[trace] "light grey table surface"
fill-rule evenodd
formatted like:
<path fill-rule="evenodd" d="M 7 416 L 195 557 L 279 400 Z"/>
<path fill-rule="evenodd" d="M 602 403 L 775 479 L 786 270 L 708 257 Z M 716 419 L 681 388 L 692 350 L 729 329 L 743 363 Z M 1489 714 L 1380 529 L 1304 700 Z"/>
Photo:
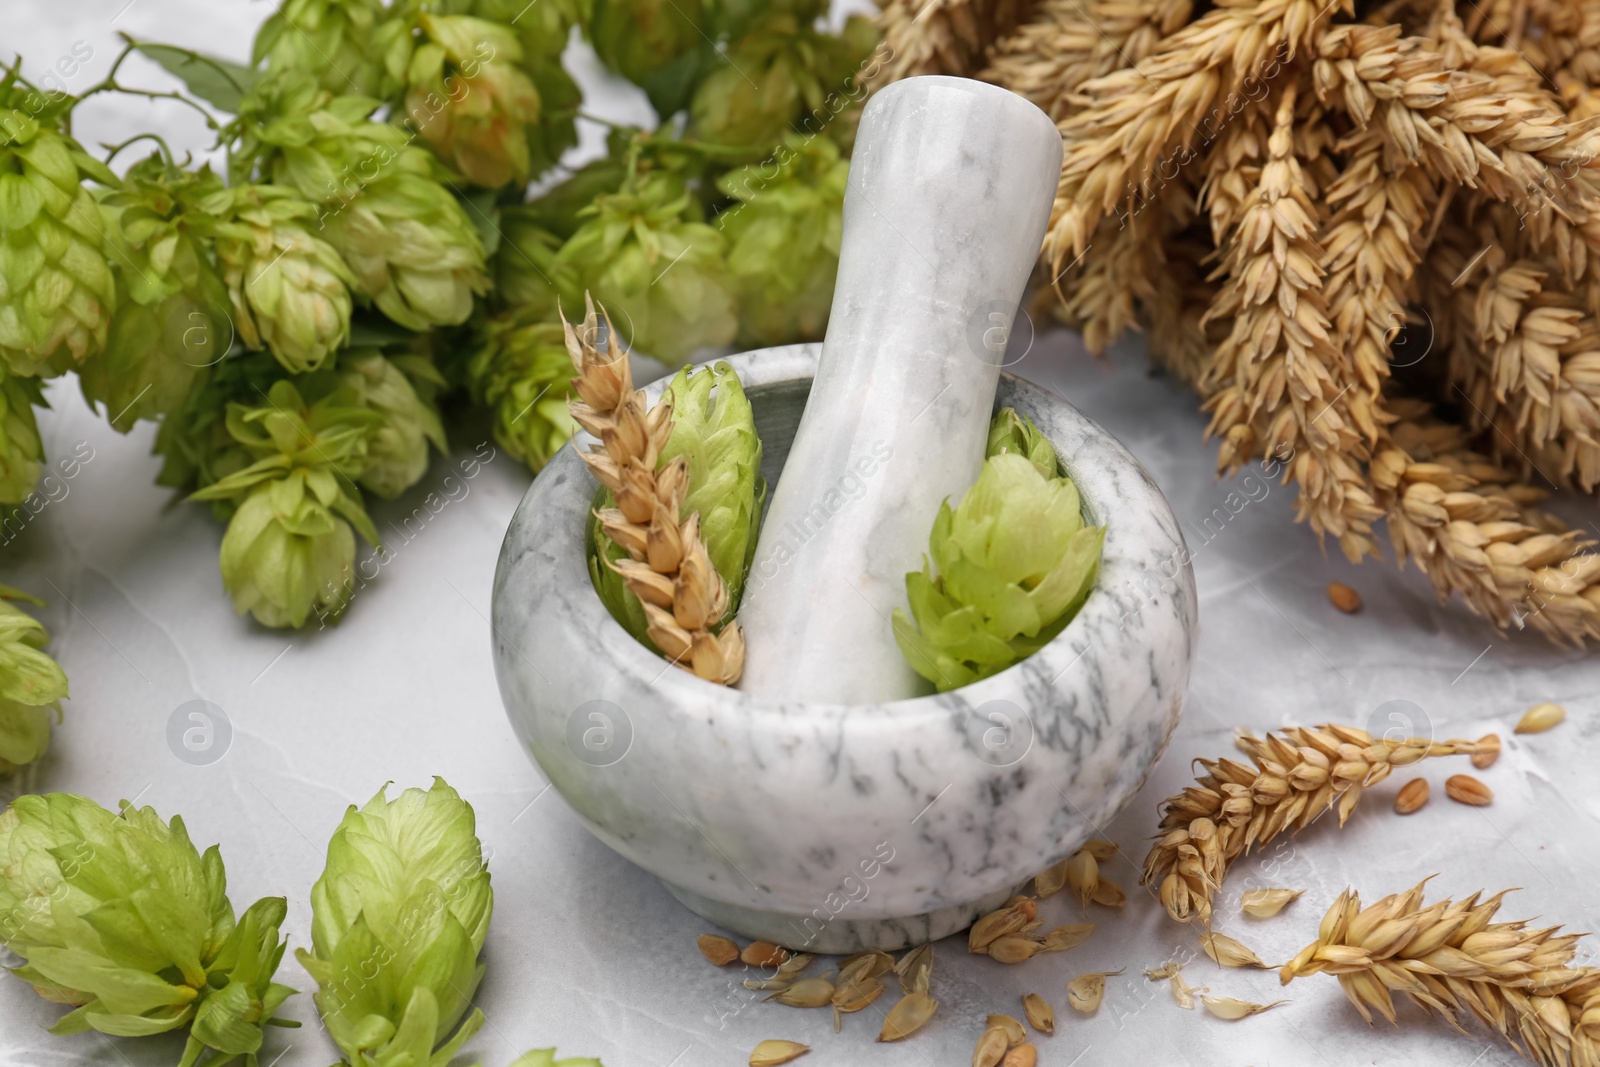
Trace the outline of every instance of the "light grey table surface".
<path fill-rule="evenodd" d="M 215 562 L 221 530 L 203 507 L 180 504 L 156 485 L 149 426 L 121 438 L 88 413 L 69 379 L 53 384 L 41 428 L 51 457 L 91 448 L 92 456 L 0 557 L 0 580 L 37 592 L 73 691 L 47 760 L 3 788 L 82 791 L 107 804 L 126 797 L 184 816 L 197 843 L 221 843 L 236 907 L 267 894 L 288 896 L 290 947 L 308 944 L 308 894 L 341 811 L 390 780 L 406 787 L 442 774 L 475 805 L 498 896 L 479 1002 L 489 1021 L 460 1063 L 500 1067 L 531 1046 L 601 1057 L 608 1067 L 734 1067 L 769 1036 L 810 1042 L 815 1067 L 964 1065 L 987 1012 L 1017 1012 L 1019 994 L 1037 990 L 1057 1005 L 1057 1033 L 1038 1042 L 1045 1067 L 1135 1064 L 1498 1067 L 1522 1061 L 1476 1026 L 1467 1037 L 1405 1008 L 1400 1029 L 1365 1027 L 1329 977 L 1300 980 L 1283 992 L 1292 1003 L 1236 1024 L 1181 1010 L 1141 969 L 1198 955 L 1196 939 L 1138 891 L 1122 915 L 1095 909 L 1099 932 L 1081 948 L 1010 969 L 966 953 L 959 940 L 938 946 L 932 990 L 943 1006 L 927 1030 L 901 1045 L 873 1045 L 879 1014 L 851 1016 L 836 1036 L 828 1015 L 763 1004 L 699 958 L 693 939 L 707 927 L 585 831 L 520 750 L 500 708 L 490 657 L 487 599 L 500 540 L 529 475 L 502 451 L 469 480 L 456 467 L 480 442 L 462 439 L 405 498 L 372 509 L 394 555 L 336 628 L 285 635 L 234 617 Z M 1500 731 L 1508 748 L 1485 779 L 1497 792 L 1494 806 L 1477 810 L 1445 801 L 1441 785 L 1465 760 L 1424 767 L 1436 798 L 1420 815 L 1402 820 L 1388 810 L 1399 780 L 1377 788 L 1342 832 L 1329 821 L 1236 867 L 1217 924 L 1277 963 L 1312 939 L 1323 908 L 1349 883 L 1375 898 L 1433 873 L 1441 896 L 1520 886 L 1505 914 L 1600 930 L 1600 780 L 1596 773 L 1600 673 L 1592 659 L 1525 635 L 1503 640 L 1456 606 L 1439 608 L 1419 575 L 1330 558 L 1293 518 L 1291 489 L 1216 477 L 1193 397 L 1148 372 L 1137 340 L 1097 363 L 1070 333 L 1042 332 L 1015 370 L 1059 390 L 1128 445 L 1168 494 L 1194 549 L 1204 634 L 1183 724 L 1148 785 L 1106 832 L 1137 862 L 1162 799 L 1187 783 L 1191 758 L 1229 754 L 1233 728 L 1337 721 L 1446 737 Z M 269 5 L 232 0 L 12 0 L 4 46 L 47 65 L 82 41 L 94 56 L 67 88 L 80 91 L 110 65 L 117 30 L 240 56 Z M 9 977 L 0 981 L 0 1066 L 174 1064 L 178 1039 L 55 1038 L 44 1031 L 60 1012 Z M 173 710 L 199 698 L 223 708 L 233 729 L 225 755 L 201 767 L 178 760 L 166 740 Z M 86 110 L 77 129 L 86 141 L 115 140 L 152 126 L 197 147 L 202 134 L 177 108 L 129 103 Z M 306 1027 L 273 1033 L 262 1064 L 320 1067 L 338 1058 L 304 993 L 285 1008 Z M 1201 957 L 1184 973 L 1217 994 L 1264 1001 L 1281 995 L 1273 973 L 1219 970 Z M 1081 971 L 1120 969 L 1097 1016 L 1080 1017 L 1065 1006 L 1065 983 Z M 1269 884 L 1309 890 L 1276 920 L 1240 918 L 1238 892 Z M 582 66 L 592 106 L 618 118 L 647 119 L 649 110 L 593 70 Z M 1555 733 L 1513 740 L 1509 728 L 1529 704 L 1563 701 L 1572 718 Z M 1347 617 L 1329 607 L 1323 588 L 1334 577 L 1360 589 L 1367 609 Z M 1077 921 L 1076 907 L 1057 897 L 1043 908 L 1050 923 Z M 290 958 L 279 978 L 308 992 L 311 981 Z M 1133 891 L 1137 872 L 1120 858 L 1107 872 Z M 130 81 L 163 86 L 147 64 L 129 63 Z M 427 494 L 450 501 L 431 514 Z"/>

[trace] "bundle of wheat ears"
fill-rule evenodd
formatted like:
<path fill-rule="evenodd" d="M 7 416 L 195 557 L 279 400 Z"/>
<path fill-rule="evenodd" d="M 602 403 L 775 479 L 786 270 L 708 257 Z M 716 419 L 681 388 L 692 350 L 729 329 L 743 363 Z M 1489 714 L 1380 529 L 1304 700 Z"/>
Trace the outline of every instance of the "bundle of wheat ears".
<path fill-rule="evenodd" d="M 1592 492 L 1600 485 L 1600 121 L 1600 6 L 1590 0 L 1391 0 L 1215 0 L 886 0 L 881 20 L 892 55 L 883 78 L 942 72 L 987 79 L 1030 98 L 1059 123 L 1065 158 L 1039 278 L 1058 293 L 1058 312 L 1098 352 L 1131 327 L 1144 327 L 1154 358 L 1200 393 L 1227 473 L 1266 455 L 1288 456 L 1300 516 L 1353 560 L 1381 555 L 1374 526 L 1384 521 L 1397 561 L 1414 560 L 1444 598 L 1453 594 L 1501 628 L 1530 626 L 1563 643 L 1600 637 L 1600 556 L 1583 536 L 1534 506 L 1553 487 Z"/>
<path fill-rule="evenodd" d="M 726 584 L 712 564 L 700 532 L 699 515 L 680 516 L 690 477 L 685 455 L 657 465 L 672 430 L 672 404 L 666 398 L 647 408 L 644 392 L 633 389 L 628 353 L 618 342 L 608 316 L 602 317 L 586 294 L 586 315 L 581 327 L 576 329 L 561 315 L 566 347 L 579 375 L 572 380 L 576 396 L 568 403 L 573 419 L 600 442 L 579 454 L 597 479 L 612 495 L 615 505 L 596 512 L 602 529 L 630 558 L 609 562 L 640 601 L 648 620 L 648 636 L 672 662 L 707 680 L 730 686 L 741 676 L 745 651 L 742 632 L 736 620 L 718 628 L 730 602 Z"/>

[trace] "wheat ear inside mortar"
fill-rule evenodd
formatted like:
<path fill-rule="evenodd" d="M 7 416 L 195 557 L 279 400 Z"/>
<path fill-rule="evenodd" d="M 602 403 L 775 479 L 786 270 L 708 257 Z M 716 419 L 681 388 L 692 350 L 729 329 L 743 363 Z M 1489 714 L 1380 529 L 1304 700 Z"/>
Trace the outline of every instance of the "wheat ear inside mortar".
<path fill-rule="evenodd" d="M 924 77 L 896 83 L 875 94 L 863 114 L 844 204 L 844 235 L 832 309 L 816 375 L 794 442 L 762 527 L 741 612 L 748 652 L 741 689 L 756 695 L 808 701 L 892 701 L 926 691 L 895 642 L 890 621 L 894 607 L 905 607 L 905 574 L 921 567 L 931 525 L 943 499 L 957 500 L 979 475 L 1007 337 L 1048 221 L 1062 155 L 1061 135 L 1043 111 L 1011 92 L 967 79 Z"/>

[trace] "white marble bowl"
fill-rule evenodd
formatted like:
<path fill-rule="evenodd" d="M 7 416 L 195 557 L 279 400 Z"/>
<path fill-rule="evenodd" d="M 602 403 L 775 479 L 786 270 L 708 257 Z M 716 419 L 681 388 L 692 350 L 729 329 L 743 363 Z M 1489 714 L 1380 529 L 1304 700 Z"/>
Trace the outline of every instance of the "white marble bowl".
<path fill-rule="evenodd" d="M 997 401 L 1032 417 L 1057 448 L 1092 521 L 1109 526 L 1098 581 L 1078 616 L 1045 649 L 1009 670 L 956 691 L 876 705 L 786 703 L 712 685 L 666 663 L 628 636 L 596 597 L 586 566 L 585 524 L 598 488 L 570 446 L 535 479 L 513 518 L 502 548 L 492 598 L 494 654 L 503 701 L 517 734 L 558 792 L 602 841 L 660 879 L 689 909 L 739 933 L 817 952 L 892 949 L 953 934 L 1091 837 L 1136 792 L 1160 757 L 1179 717 L 1196 641 L 1196 595 L 1180 531 L 1163 496 L 1130 453 L 1061 398 L 1021 380 L 1005 377 Z M 764 475 L 775 484 L 808 393 L 820 345 L 800 345 L 749 352 L 731 359 L 749 390 L 765 450 Z"/>

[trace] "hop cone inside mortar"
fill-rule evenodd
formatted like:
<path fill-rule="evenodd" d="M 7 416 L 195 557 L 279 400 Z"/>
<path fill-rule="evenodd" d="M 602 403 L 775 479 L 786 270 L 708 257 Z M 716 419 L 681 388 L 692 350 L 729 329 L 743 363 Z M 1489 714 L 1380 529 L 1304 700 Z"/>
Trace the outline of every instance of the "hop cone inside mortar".
<path fill-rule="evenodd" d="M 334 92 L 384 96 L 391 81 L 386 75 L 383 59 L 385 43 L 394 38 L 399 27 L 385 21 L 386 14 L 382 0 L 285 0 L 258 31 L 253 48 L 253 64 L 265 62 L 271 72 L 290 70 L 311 73 L 321 87 Z"/>
<path fill-rule="evenodd" d="M 247 184 L 218 191 L 202 200 L 202 206 L 218 218 L 216 249 L 235 314 L 235 323 L 240 341 L 252 348 L 267 348 L 288 371 L 299 373 L 316 369 L 348 338 L 354 278 L 335 248 L 315 234 L 319 209 L 295 190 L 271 185 Z"/>
<path fill-rule="evenodd" d="M 0 774 L 43 757 L 48 748 L 51 721 L 60 715 L 59 701 L 68 695 L 68 682 L 60 666 L 41 650 L 48 639 L 44 626 L 11 602 L 20 599 L 42 604 L 37 599 L 10 588 L 0 586 Z"/>
<path fill-rule="evenodd" d="M 775 153 L 776 173 L 769 175 L 770 165 L 750 166 L 724 175 L 717 183 L 723 192 L 739 201 L 717 217 L 716 224 L 728 238 L 727 266 L 739 294 L 739 344 L 762 346 L 823 338 L 837 273 L 848 166 L 833 141 L 790 133 Z"/>
<path fill-rule="evenodd" d="M 1038 650 L 1066 626 L 1094 584 L 1105 527 L 1085 527 L 1078 492 L 1070 480 L 1059 475 L 1054 451 L 1032 423 L 1006 408 L 991 427 L 988 455 L 979 478 L 953 511 L 945 501 L 936 518 L 923 571 L 906 574 L 911 614 L 896 608 L 893 622 L 895 637 L 911 666 L 943 692 L 1001 671 Z"/>
<path fill-rule="evenodd" d="M 680 363 L 698 349 L 726 345 L 734 339 L 738 327 L 737 310 L 723 258 L 724 236 L 693 216 L 693 201 L 680 182 L 666 174 L 652 174 L 639 179 L 634 188 L 596 198 L 593 205 L 582 212 L 587 220 L 562 248 L 556 263 L 576 268 L 582 287 L 612 310 L 629 346 L 668 363 Z"/>
<path fill-rule="evenodd" d="M 255 1067 L 265 1024 L 294 1025 L 271 1018 L 293 989 L 271 981 L 284 951 L 277 932 L 287 910 L 284 898 L 263 898 L 236 919 L 227 897 L 223 863 L 216 845 L 201 853 L 193 846 L 179 817 L 164 823 L 154 810 L 125 804 L 117 815 L 78 795 L 54 793 L 18 797 L 0 817 L 0 940 L 26 963 L 14 971 L 47 1000 L 74 1006 L 51 1030 L 68 1035 L 90 1029 L 124 1037 L 190 1028 L 180 1067 L 192 1067 L 209 1047 L 226 1063 L 238 1057 Z"/>
<path fill-rule="evenodd" d="M 730 602 L 722 618 L 734 619 L 757 536 L 767 486 L 760 475 L 762 447 L 754 425 L 753 410 L 735 370 L 721 361 L 708 369 L 680 368 L 663 397 L 672 404 L 672 431 L 660 455 L 658 467 L 683 454 L 689 461 L 689 484 L 680 515 L 700 515 L 700 531 L 710 558 L 727 587 Z M 646 615 L 636 596 L 627 590 L 619 573 L 601 562 L 601 554 L 618 561 L 627 555 L 604 534 L 597 521 L 592 525 L 596 552 L 590 561 L 591 578 L 600 596 L 614 617 L 637 639 L 648 645 Z M 599 508 L 614 506 L 608 492 Z"/>
<path fill-rule="evenodd" d="M 561 326 L 520 310 L 500 313 L 487 322 L 483 343 L 468 366 L 469 383 L 478 401 L 493 410 L 495 440 L 537 473 L 571 436 L 575 426 L 567 407 L 573 363 L 566 350 Z"/>
<path fill-rule="evenodd" d="M 462 324 L 471 313 L 475 296 L 488 288 L 483 245 L 464 209 L 444 182 L 446 175 L 437 160 L 399 127 L 368 120 L 381 103 L 365 96 L 329 96 L 301 78 L 286 76 L 264 85 L 244 104 L 251 134 L 249 146 L 261 155 L 260 168 L 277 185 L 290 186 L 321 206 L 317 229 L 351 269 L 355 293 L 373 301 L 387 317 L 413 331 Z"/>
<path fill-rule="evenodd" d="M 445 163 L 475 185 L 487 188 L 526 183 L 534 172 L 527 128 L 540 120 L 540 94 L 520 65 L 525 53 L 512 28 L 476 17 L 423 14 L 417 20 L 424 38 L 411 56 L 404 74 L 409 87 L 405 99 L 406 120 Z"/>
<path fill-rule="evenodd" d="M 43 449 L 33 409 L 35 405 L 46 406 L 38 379 L 15 377 L 0 369 L 0 504 L 13 505 L 22 503 L 33 492 L 38 479 L 43 458 Z"/>
<path fill-rule="evenodd" d="M 263 407 L 229 404 L 226 423 L 229 434 L 258 460 L 192 495 L 195 500 L 226 500 L 236 505 L 223 539 L 220 561 L 223 580 L 239 615 L 249 612 L 265 626 L 300 627 L 312 612 L 336 618 L 347 604 L 353 583 L 355 548 L 352 526 L 374 545 L 379 539 L 354 483 L 367 466 L 370 442 L 384 422 L 384 415 L 363 404 L 361 392 L 332 373 L 306 376 L 298 384 L 283 380 L 274 383 Z"/>
<path fill-rule="evenodd" d="M 92 179 L 108 187 L 118 184 L 114 176 L 60 131 L 70 101 L 46 97 L 19 81 L 15 68 L 0 81 L 0 213 L 0 358 L 12 373 L 25 376 L 59 374 L 95 354 L 105 342 L 115 303 L 115 285 L 106 252 L 106 222 L 83 179 Z"/>
<path fill-rule="evenodd" d="M 221 359 L 234 338 L 227 289 L 211 262 L 206 237 L 212 217 L 196 209 L 197 200 L 223 190 L 222 181 L 207 169 L 194 173 L 174 169 L 156 154 L 130 168 L 122 187 L 101 198 L 115 255 L 119 300 L 104 350 L 79 368 L 80 389 L 91 406 L 101 404 L 115 429 L 127 433 L 137 420 L 157 418 L 179 407 L 205 369 Z"/>
<path fill-rule="evenodd" d="M 326 869 L 313 888 L 313 951 L 300 950 L 296 956 L 319 985 L 315 1000 L 330 1033 L 352 1067 L 444 1067 L 484 1021 L 478 1009 L 466 1014 L 484 969 L 479 957 L 492 913 L 493 895 L 471 807 L 440 778 L 428 789 L 408 789 L 391 802 L 383 789 L 362 808 L 350 807 L 329 843 Z"/>

